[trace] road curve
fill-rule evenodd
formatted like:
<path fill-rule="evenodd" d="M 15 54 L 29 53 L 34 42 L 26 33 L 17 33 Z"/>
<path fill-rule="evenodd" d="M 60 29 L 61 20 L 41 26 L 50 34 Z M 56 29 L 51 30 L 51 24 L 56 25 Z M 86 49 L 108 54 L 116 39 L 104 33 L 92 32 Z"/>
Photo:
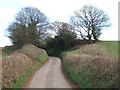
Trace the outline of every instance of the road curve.
<path fill-rule="evenodd" d="M 48 62 L 39 70 L 37 72 L 33 77 L 28 86 L 28 88 L 71 88 L 71 87 L 63 75 L 61 69 L 61 60 L 58 58 L 54 57 L 50 57 Z"/>

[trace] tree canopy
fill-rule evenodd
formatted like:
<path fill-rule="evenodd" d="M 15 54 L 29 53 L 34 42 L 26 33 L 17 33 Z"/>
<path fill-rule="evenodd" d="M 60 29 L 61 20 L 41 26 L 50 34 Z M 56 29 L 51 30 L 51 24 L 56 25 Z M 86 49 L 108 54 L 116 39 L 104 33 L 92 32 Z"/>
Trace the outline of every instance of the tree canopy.
<path fill-rule="evenodd" d="M 70 48 L 73 44 L 74 40 L 78 37 L 77 36 L 72 27 L 70 24 L 64 22 L 54 21 L 56 22 L 52 23 L 51 28 L 55 33 L 55 38 L 51 40 L 52 39 L 48 39 L 47 43 L 48 41 L 48 45 L 46 46 L 51 46 L 55 48 Z M 54 45 L 51 45 L 52 42 Z"/>
<path fill-rule="evenodd" d="M 87 40 L 93 40 L 91 39 L 95 40 L 99 40 L 98 39 L 101 34 L 101 30 L 103 30 L 105 28 L 110 26 L 109 19 L 108 15 L 102 10 L 95 7 L 96 6 L 90 6 L 87 5 L 83 6 L 83 8 L 74 12 L 75 15 L 71 17 L 72 24 L 74 25 L 74 29 L 79 32 L 82 39 Z"/>
<path fill-rule="evenodd" d="M 46 16 L 39 10 L 37 8 L 31 7 L 24 7 L 26 8 L 22 8 L 20 12 L 16 15 L 15 20 L 10 26 L 9 24 L 8 30 L 10 33 L 9 39 L 10 38 L 12 40 L 13 44 L 17 45 L 21 47 L 23 45 L 27 43 L 31 43 L 37 46 L 40 45 L 40 41 L 42 38 L 45 31 L 46 26 L 48 25 L 48 21 Z"/>

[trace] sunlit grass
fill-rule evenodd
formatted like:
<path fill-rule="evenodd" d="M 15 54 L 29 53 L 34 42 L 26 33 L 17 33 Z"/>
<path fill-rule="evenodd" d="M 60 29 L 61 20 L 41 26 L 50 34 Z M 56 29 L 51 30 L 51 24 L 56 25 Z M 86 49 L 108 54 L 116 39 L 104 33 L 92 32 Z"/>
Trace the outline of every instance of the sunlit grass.
<path fill-rule="evenodd" d="M 106 51 L 112 55 L 116 56 L 120 55 L 120 53 L 117 52 L 120 51 L 119 49 L 120 49 L 119 47 L 118 49 L 119 44 L 120 44 L 120 41 L 119 43 L 118 45 L 118 41 L 104 41 L 97 44 L 101 45 L 104 49 L 105 47 Z"/>

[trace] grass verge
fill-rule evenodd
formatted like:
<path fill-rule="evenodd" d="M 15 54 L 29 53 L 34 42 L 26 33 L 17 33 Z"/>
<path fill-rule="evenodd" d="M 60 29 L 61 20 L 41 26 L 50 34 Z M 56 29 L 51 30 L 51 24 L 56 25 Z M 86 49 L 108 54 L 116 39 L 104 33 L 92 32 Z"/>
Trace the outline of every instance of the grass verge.
<path fill-rule="evenodd" d="M 48 60 L 48 56 L 45 54 L 41 54 L 43 55 L 39 55 L 38 60 L 41 62 L 46 62 L 44 61 Z"/>
<path fill-rule="evenodd" d="M 16 82 L 15 84 L 12 84 L 12 88 L 23 88 L 24 87 L 26 83 L 33 74 L 35 72 L 43 65 L 40 63 L 36 63 L 30 67 L 26 72 L 26 73 L 19 78 Z"/>
<path fill-rule="evenodd" d="M 17 80 L 15 84 L 12 84 L 12 88 L 23 88 L 24 87 L 26 83 L 33 74 L 40 68 L 43 64 L 44 63 L 48 60 L 48 56 L 45 54 L 43 54 L 43 55 L 38 58 L 40 58 L 40 62 L 38 61 L 34 63 L 34 64 L 30 66 L 28 70 L 25 72 L 27 73 L 25 73 Z"/>
<path fill-rule="evenodd" d="M 24 87 L 24 86 L 26 82 L 31 76 L 41 65 L 41 63 L 36 63 L 32 65 L 31 65 L 29 69 L 27 70 L 25 74 L 20 77 L 16 82 L 16 83 L 12 85 L 12 88 L 20 88 Z"/>
<path fill-rule="evenodd" d="M 64 71 L 68 76 L 72 82 L 80 88 L 114 88 L 118 87 L 119 83 L 118 82 L 118 70 L 117 65 L 118 65 L 116 57 L 114 59 L 114 55 L 118 54 L 117 53 L 116 49 L 115 52 L 112 50 L 113 51 L 112 53 L 110 52 L 111 55 L 109 55 L 109 52 L 106 48 L 105 50 L 107 50 L 105 52 L 103 48 L 106 46 L 99 47 L 99 45 L 97 44 L 93 45 L 90 45 L 84 46 L 79 49 L 71 51 L 65 51 L 60 54 L 64 68 Z M 105 42 L 105 45 L 108 45 L 108 43 L 106 44 Z M 109 48 L 110 48 L 111 47 L 106 47 Z M 112 54 L 113 52 L 115 54 Z"/>
<path fill-rule="evenodd" d="M 14 52 L 15 48 L 16 47 L 10 46 L 8 46 L 3 48 L 3 52 L 5 57 L 3 57 L 2 62 L 2 71 L 3 69 L 2 78 L 2 87 L 5 88 L 22 88 L 26 82 L 31 76 L 37 69 L 38 68 L 42 65 L 43 65 L 44 61 L 45 63 L 47 59 L 48 61 L 48 57 L 46 51 L 42 49 L 38 48 L 35 46 L 31 44 L 27 44 L 24 46 L 20 49 L 19 49 Z M 8 54 L 5 54 L 6 53 Z M 10 54 L 12 55 L 9 55 Z M 8 55 L 10 56 L 7 56 Z"/>
<path fill-rule="evenodd" d="M 93 86 L 91 81 L 92 77 L 90 72 L 84 71 L 85 70 L 78 71 L 70 64 L 66 62 L 63 62 L 64 70 L 65 74 L 68 75 L 68 76 L 73 83 L 75 85 L 80 88 L 84 88 L 85 87 L 86 88 L 91 87 L 92 89 Z M 87 82 L 87 86 L 86 84 Z M 64 61 L 65 61 L 65 60 L 64 59 Z M 88 82 L 89 82 L 89 83 L 88 84 Z"/>

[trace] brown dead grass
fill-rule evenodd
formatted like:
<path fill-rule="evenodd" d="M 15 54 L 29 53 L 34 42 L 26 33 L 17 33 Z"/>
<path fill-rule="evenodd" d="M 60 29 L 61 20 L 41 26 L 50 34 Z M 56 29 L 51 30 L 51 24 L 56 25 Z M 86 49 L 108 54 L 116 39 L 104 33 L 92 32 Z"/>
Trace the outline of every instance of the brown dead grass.
<path fill-rule="evenodd" d="M 24 73 L 25 73 L 25 72 L 32 63 L 32 60 L 25 55 L 20 53 L 15 53 L 11 55 L 4 58 L 3 57 L 2 64 L 2 81 L 3 87 L 10 87 L 11 83 L 15 83 L 18 78 Z"/>
<path fill-rule="evenodd" d="M 114 83 L 117 87 L 118 85 L 118 57 L 114 57 L 107 53 L 104 49 L 100 47 L 95 44 L 91 44 L 93 45 L 88 45 L 82 46 L 79 50 L 77 54 L 70 54 L 70 55 L 68 54 L 66 58 L 66 59 L 77 71 L 84 70 L 88 70 L 93 74 L 94 80 L 93 79 L 94 83 L 97 83 L 99 81 L 101 81 L 107 84 Z"/>
<path fill-rule="evenodd" d="M 37 60 L 39 56 L 39 55 L 44 54 L 46 54 L 46 51 L 42 49 L 36 47 L 33 45 L 29 44 L 24 46 L 23 45 L 22 49 L 18 50 L 18 52 L 19 52 L 26 55 L 33 60 Z"/>
<path fill-rule="evenodd" d="M 16 82 L 16 80 L 20 78 L 20 76 L 24 74 L 29 67 L 36 62 L 38 62 L 37 59 L 39 55 L 45 53 L 45 54 L 47 53 L 43 50 L 36 47 L 32 45 L 26 45 L 21 49 L 16 51 L 12 54 L 3 58 L 2 59 L 2 87 L 7 88 L 11 87 L 12 84 Z"/>

